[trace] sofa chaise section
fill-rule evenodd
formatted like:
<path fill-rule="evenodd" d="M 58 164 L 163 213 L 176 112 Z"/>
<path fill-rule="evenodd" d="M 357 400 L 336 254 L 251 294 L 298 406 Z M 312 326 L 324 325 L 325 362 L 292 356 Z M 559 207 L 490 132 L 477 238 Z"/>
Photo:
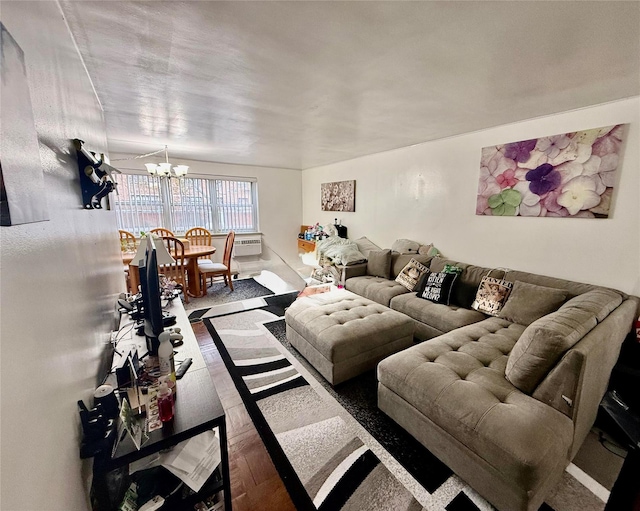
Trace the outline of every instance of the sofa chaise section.
<path fill-rule="evenodd" d="M 562 305 L 558 311 L 543 317 L 526 326 L 498 318 L 490 318 L 455 330 L 419 344 L 384 360 L 378 366 L 378 403 L 380 408 L 415 437 L 501 511 L 532 511 L 538 508 L 579 448 L 593 423 L 622 343 L 638 310 L 638 300 L 610 290 L 593 287 Z M 551 360 L 550 369 L 541 353 L 549 353 Z M 526 380 L 526 391 L 522 391 L 523 372 Z"/>
<path fill-rule="evenodd" d="M 519 391 L 503 377 L 508 354 L 525 328 L 493 317 L 476 324 L 461 328 L 393 355 L 382 361 L 378 366 L 379 394 L 379 407 L 461 476 L 497 505 L 503 501 L 502 509 L 529 509 L 529 501 L 539 493 L 544 494 L 550 484 L 554 484 L 564 469 L 573 438 L 572 421 L 562 413 Z"/>

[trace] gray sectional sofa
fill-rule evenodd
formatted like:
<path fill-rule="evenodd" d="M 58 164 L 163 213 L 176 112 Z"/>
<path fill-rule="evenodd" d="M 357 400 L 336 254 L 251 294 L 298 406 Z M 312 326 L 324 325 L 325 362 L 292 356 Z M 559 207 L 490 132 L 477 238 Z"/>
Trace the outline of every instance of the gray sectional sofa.
<path fill-rule="evenodd" d="M 413 320 L 416 344 L 384 359 L 377 366 L 379 407 L 445 463 L 500 511 L 536 510 L 559 479 L 591 428 L 621 346 L 638 314 L 640 299 L 611 289 L 519 271 L 510 271 L 503 277 L 524 289 L 545 291 L 520 302 L 548 313 L 530 323 L 489 316 L 470 308 L 480 282 L 490 269 L 435 257 L 393 254 L 389 278 L 367 275 L 367 264 L 348 267 L 346 290 L 405 314 Z M 420 297 L 393 280 L 411 258 L 417 258 L 435 272 L 442 271 L 446 263 L 463 268 L 453 288 L 450 305 L 434 303 Z M 561 295 L 561 303 L 544 303 L 546 294 Z"/>

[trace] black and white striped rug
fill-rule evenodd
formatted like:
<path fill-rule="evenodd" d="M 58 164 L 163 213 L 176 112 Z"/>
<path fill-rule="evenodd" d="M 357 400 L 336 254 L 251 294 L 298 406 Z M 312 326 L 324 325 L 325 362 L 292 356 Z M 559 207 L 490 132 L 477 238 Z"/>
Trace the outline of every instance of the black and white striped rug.
<path fill-rule="evenodd" d="M 253 302 L 239 312 L 228 312 L 223 309 L 195 315 L 203 319 L 273 460 L 297 508 L 301 510 L 326 509 L 408 510 L 489 511 L 494 508 L 408 434 L 378 410 L 375 401 L 375 376 L 371 372 L 333 389 L 287 342 L 282 318 L 287 300 L 292 301 L 295 296 L 265 297 L 263 305 Z M 540 510 L 581 511 L 604 509 L 604 503 L 566 472 L 563 480 Z"/>

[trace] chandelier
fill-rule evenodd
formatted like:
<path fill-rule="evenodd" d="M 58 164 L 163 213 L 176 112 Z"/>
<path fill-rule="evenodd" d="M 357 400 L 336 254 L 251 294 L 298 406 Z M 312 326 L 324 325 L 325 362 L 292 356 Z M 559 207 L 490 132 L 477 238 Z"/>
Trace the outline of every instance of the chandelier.
<path fill-rule="evenodd" d="M 157 163 L 146 163 L 145 166 L 149 174 L 164 177 L 175 177 L 179 178 L 183 177 L 187 174 L 189 167 L 186 165 L 180 165 L 172 166 L 168 159 L 168 149 L 166 144 L 164 148 L 165 158 L 165 162 Z M 150 156 L 161 152 L 164 150 L 160 150 L 153 153 L 149 153 L 143 156 Z"/>

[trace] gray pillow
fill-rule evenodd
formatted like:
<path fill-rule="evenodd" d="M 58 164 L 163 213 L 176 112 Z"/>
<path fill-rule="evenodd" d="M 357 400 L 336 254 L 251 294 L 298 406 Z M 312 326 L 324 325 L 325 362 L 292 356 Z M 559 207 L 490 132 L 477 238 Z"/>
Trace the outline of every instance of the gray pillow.
<path fill-rule="evenodd" d="M 622 296 L 618 293 L 614 291 L 606 289 L 594 289 L 573 298 L 565 303 L 560 309 L 561 310 L 568 308 L 580 308 L 584 310 L 588 310 L 594 313 L 598 322 L 602 321 L 614 310 L 622 303 Z"/>
<path fill-rule="evenodd" d="M 514 346 L 508 357 L 505 373 L 506 378 L 517 388 L 526 393 L 531 393 L 564 354 L 597 325 L 596 315 L 590 310 L 585 310 L 578 303 L 576 307 L 563 308 L 553 313 L 547 315 L 530 324 L 524 331 Z"/>
<path fill-rule="evenodd" d="M 498 315 L 498 317 L 521 325 L 529 325 L 538 319 L 548 314 L 557 310 L 567 298 L 567 291 L 560 289 L 547 287 L 531 284 L 521 281 L 516 281 L 506 303 Z"/>
<path fill-rule="evenodd" d="M 390 278 L 391 260 L 391 250 L 389 249 L 370 251 L 367 263 L 367 274 L 373 276 L 389 279 Z"/>
<path fill-rule="evenodd" d="M 367 258 L 370 251 L 375 250 L 381 250 L 381 248 L 372 242 L 366 237 L 361 237 L 361 238 L 354 240 L 357 246 L 359 251 Z"/>

